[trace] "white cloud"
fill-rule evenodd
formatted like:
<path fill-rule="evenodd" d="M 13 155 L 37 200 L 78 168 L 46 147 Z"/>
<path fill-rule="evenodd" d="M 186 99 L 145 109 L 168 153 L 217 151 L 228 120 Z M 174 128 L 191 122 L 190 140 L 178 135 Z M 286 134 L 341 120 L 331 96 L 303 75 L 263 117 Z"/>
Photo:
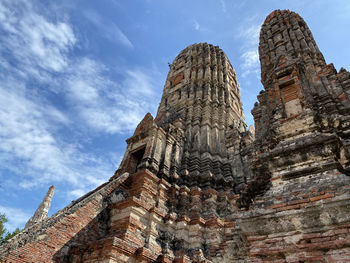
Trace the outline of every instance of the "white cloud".
<path fill-rule="evenodd" d="M 78 41 L 70 23 L 59 21 L 53 22 L 38 14 L 33 6 L 28 1 L 1 1 L 0 6 L 0 27 L 3 32 L 1 39 L 0 56 L 0 168 L 9 170 L 18 175 L 16 183 L 23 188 L 35 188 L 44 184 L 63 183 L 70 185 L 66 190 L 71 192 L 73 196 L 89 190 L 109 178 L 117 167 L 113 162 L 84 151 L 83 147 L 78 142 L 71 139 L 70 128 L 73 124 L 76 131 L 83 133 L 86 127 L 102 133 L 120 133 L 134 129 L 147 110 L 153 110 L 151 103 L 145 102 L 145 97 L 151 102 L 155 84 L 152 78 L 152 70 L 128 69 L 123 70 L 124 80 L 117 85 L 108 77 L 109 69 L 98 61 L 84 57 L 72 57 L 71 53 Z M 65 102 L 63 107 L 59 104 L 55 106 L 47 97 L 47 93 Z M 2 177 L 3 182 L 10 186 L 12 178 Z"/>
<path fill-rule="evenodd" d="M 152 103 L 154 95 L 155 84 L 150 75 L 154 74 L 152 70 L 148 72 L 140 69 L 128 69 L 124 71 L 124 79 L 121 83 L 117 84 L 111 81 L 108 77 L 104 76 L 107 68 L 93 60 L 85 58 L 78 60 L 72 68 L 73 70 L 67 74 L 65 86 L 67 90 L 65 96 L 67 96 L 81 120 L 85 121 L 86 124 L 97 131 L 112 133 L 119 133 L 133 130 L 147 111 L 153 111 L 154 104 Z M 149 102 L 145 102 L 147 98 Z"/>
<path fill-rule="evenodd" d="M 108 39 L 113 42 L 121 44 L 129 48 L 133 48 L 133 44 L 132 43 L 128 38 L 116 24 L 100 16 L 99 14 L 92 10 L 85 10 L 84 13 L 85 17 L 93 24 L 98 28 L 98 31 L 102 33 L 104 37 Z"/>
<path fill-rule="evenodd" d="M 225 0 L 220 0 L 221 8 L 222 6 L 222 10 L 225 14 L 227 12 Z"/>
<path fill-rule="evenodd" d="M 24 77 L 35 76 L 40 79 L 46 78 L 46 71 L 52 71 L 56 72 L 62 70 L 67 64 L 66 56 L 69 51 L 76 41 L 73 31 L 70 26 L 65 23 L 61 22 L 54 23 L 49 21 L 45 18 L 34 11 L 32 5 L 27 1 L 19 1 L 17 6 L 11 1 L 2 1 L 0 4 L 0 23 L 5 31 L 7 37 L 3 37 L 0 52 L 11 52 L 18 65 L 17 69 L 17 73 Z"/>
<path fill-rule="evenodd" d="M 242 28 L 238 36 L 244 40 L 245 41 L 244 45 L 257 45 L 259 41 L 259 37 L 261 25 L 255 24 L 253 25 L 251 25 L 247 28 Z"/>
<path fill-rule="evenodd" d="M 242 77 L 246 77 L 249 74 L 253 72 L 256 73 L 258 73 L 259 63 L 259 59 L 258 50 L 256 49 L 249 49 L 240 55 L 242 56 L 240 56 L 243 62 L 243 63 L 241 66 L 244 71 L 242 75 Z"/>
<path fill-rule="evenodd" d="M 244 78 L 253 73 L 259 78 L 259 65 L 260 67 L 259 61 L 258 48 L 260 28 L 260 25 L 253 24 L 246 28 L 242 28 L 237 36 L 243 41 L 240 58 L 242 62 L 240 66 L 243 72 L 242 77 Z"/>
<path fill-rule="evenodd" d="M 108 178 L 108 171 L 111 167 L 102 161 L 79 151 L 76 146 L 62 141 L 57 138 L 52 128 L 56 122 L 63 123 L 67 122 L 66 118 L 54 108 L 38 100 L 28 99 L 25 94 L 6 86 L 0 88 L 0 134 L 1 142 L 0 146 L 1 166 L 14 171 L 24 175 L 18 179 L 19 186 L 26 188 L 30 188 L 38 186 L 43 183 L 52 182 L 68 182 L 73 185 L 81 185 L 86 188 L 94 186 L 103 181 L 104 178 Z"/>
<path fill-rule="evenodd" d="M 197 20 L 194 20 L 193 23 L 194 29 L 198 31 L 200 30 L 200 25 Z"/>
<path fill-rule="evenodd" d="M 85 193 L 86 195 L 86 190 L 84 189 L 75 189 L 73 190 L 72 190 L 67 193 L 67 197 L 71 199 L 76 199 L 84 195 Z"/>
<path fill-rule="evenodd" d="M 152 96 L 154 92 L 154 84 L 151 77 L 140 69 L 135 69 L 131 70 L 127 70 L 126 73 L 126 77 L 123 83 L 123 87 L 128 89 L 128 93 L 129 92 L 133 95 L 139 95 Z"/>
<path fill-rule="evenodd" d="M 152 79 L 153 70 L 131 69 L 125 69 L 122 73 L 125 79 L 118 85 L 112 82 L 108 77 L 109 69 L 101 63 L 92 59 L 84 57 L 72 58 L 70 52 L 78 41 L 70 25 L 62 22 L 50 22 L 44 17 L 37 14 L 33 6 L 24 1 L 22 6 L 15 6 L 10 0 L 0 3 L 0 19 L 4 24 L 6 35 L 2 50 L 0 46 L 0 65 L 3 69 L 3 80 L 11 76 L 24 86 L 31 80 L 44 84 L 53 92 L 66 98 L 70 107 L 69 111 L 75 111 L 74 115 L 69 118 L 80 117 L 79 122 L 97 130 L 112 133 L 128 131 L 132 130 L 143 116 L 146 110 L 153 110 L 152 106 L 144 102 L 145 97 L 151 98 L 155 85 Z M 119 31 L 104 25 L 109 24 L 93 11 L 89 11 L 86 15 L 92 22 L 100 27 L 108 28 L 114 32 Z M 9 64 L 6 53 L 11 54 L 13 63 Z M 123 40 L 127 46 L 133 46 L 128 44 L 128 40 L 121 36 L 118 41 Z M 64 115 L 57 110 L 55 112 L 57 118 Z M 13 16 L 14 12 L 22 17 Z M 54 76 L 52 73 L 60 74 Z"/>
<path fill-rule="evenodd" d="M 113 33 L 111 37 L 112 37 L 121 43 L 125 46 L 131 48 L 133 48 L 133 44 L 132 43 L 127 37 L 119 28 L 116 24 L 112 23 L 111 26 L 112 31 Z"/>
<path fill-rule="evenodd" d="M 249 68 L 247 69 L 254 67 L 258 62 L 259 64 L 259 58 L 258 51 L 256 50 L 249 50 L 247 51 L 241 55 L 241 57 L 244 61 L 245 62 L 242 66 L 244 67 L 242 68 Z"/>
<path fill-rule="evenodd" d="M 24 227 L 24 224 L 28 221 L 31 216 L 30 214 L 22 210 L 17 208 L 1 206 L 0 204 L 0 213 L 1 213 L 5 214 L 8 219 L 8 222 L 4 224 L 7 231 L 12 232 L 18 227 Z"/>

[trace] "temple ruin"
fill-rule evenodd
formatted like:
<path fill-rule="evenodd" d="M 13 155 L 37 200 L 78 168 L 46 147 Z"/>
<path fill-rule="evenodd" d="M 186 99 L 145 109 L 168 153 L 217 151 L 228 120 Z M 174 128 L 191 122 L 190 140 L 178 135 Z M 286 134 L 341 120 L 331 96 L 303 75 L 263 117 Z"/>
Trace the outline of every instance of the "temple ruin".
<path fill-rule="evenodd" d="M 0 248 L 0 261 L 8 263 L 17 262 L 68 262 L 72 263 L 167 262 L 208 262 L 350 262 L 350 73 L 342 68 L 338 73 L 332 64 L 326 63 L 305 21 L 297 14 L 288 10 L 276 10 L 267 17 L 261 28 L 259 44 L 259 55 L 261 66 L 261 81 L 264 86 L 252 111 L 255 123 L 255 132 L 246 125 L 235 71 L 226 55 L 219 47 L 204 43 L 191 45 L 181 51 L 170 66 L 156 118 L 147 113 L 127 142 L 126 152 L 119 168 L 109 181 L 75 201 L 49 218 L 39 212 L 25 229 Z"/>

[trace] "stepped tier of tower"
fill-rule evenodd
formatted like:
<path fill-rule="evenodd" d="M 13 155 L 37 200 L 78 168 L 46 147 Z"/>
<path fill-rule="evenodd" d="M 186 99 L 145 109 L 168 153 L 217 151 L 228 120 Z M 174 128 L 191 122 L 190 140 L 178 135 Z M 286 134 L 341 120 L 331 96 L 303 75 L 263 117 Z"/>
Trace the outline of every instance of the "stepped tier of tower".
<path fill-rule="evenodd" d="M 349 164 L 346 160 L 349 153 L 350 111 L 350 93 L 349 72 L 343 69 L 337 72 L 332 63 L 327 65 L 318 48 L 310 31 L 304 20 L 294 12 L 277 10 L 267 17 L 261 29 L 259 48 L 262 80 L 265 90 L 258 95 L 258 102 L 252 111 L 254 117 L 256 129 L 256 144 L 265 155 L 267 159 L 275 155 L 284 155 L 279 160 L 278 165 L 270 163 L 270 171 L 274 174 L 280 176 L 283 170 L 287 178 L 299 174 L 307 175 L 310 171 L 323 171 L 336 168 L 349 174 Z"/>
<path fill-rule="evenodd" d="M 126 152 L 119 168 L 111 179 L 49 218 L 45 218 L 49 193 L 34 218 L 22 232 L 0 247 L 0 261 L 8 263 L 17 262 L 117 263 L 146 262 L 180 263 L 283 262 L 296 263 L 305 262 L 339 263 L 350 262 L 350 73 L 342 68 L 338 73 L 332 64 L 327 65 L 304 20 L 297 14 L 288 10 L 276 10 L 267 17 L 260 31 L 259 55 L 261 66 L 261 80 L 264 87 L 252 111 L 255 122 L 256 134 L 246 130 L 235 72 L 222 49 L 205 43 L 192 45 L 183 50 L 171 64 L 160 105 L 155 119 L 148 113 L 137 127 L 133 135 L 128 139 Z"/>
<path fill-rule="evenodd" d="M 126 163 L 130 156 L 144 147 L 145 153 L 138 165 L 151 170 L 161 177 L 171 178 L 186 186 L 196 186 L 199 181 L 202 186 L 213 187 L 220 190 L 224 185 L 231 187 L 238 183 L 243 174 L 235 174 L 229 160 L 231 152 L 227 139 L 230 135 L 232 129 L 240 133 L 244 133 L 246 129 L 236 74 L 229 60 L 220 48 L 206 43 L 193 44 L 180 52 L 171 65 L 155 120 L 148 114 L 136 130 L 133 137 L 128 140 L 128 149 L 118 174 L 126 171 L 130 172 L 130 164 Z M 153 127 L 152 139 L 139 139 L 138 132 L 144 127 Z"/>
<path fill-rule="evenodd" d="M 156 119 L 160 123 L 169 121 L 169 118 L 181 117 L 188 128 L 197 125 L 203 126 L 208 125 L 208 126 L 227 129 L 233 122 L 242 121 L 244 124 L 244 116 L 240 99 L 240 94 L 235 71 L 225 54 L 219 47 L 204 43 L 191 45 L 179 53 L 171 65 L 165 85 L 161 102 L 158 111 Z M 169 116 L 170 112 L 176 116 Z"/>
<path fill-rule="evenodd" d="M 276 139 L 286 139 L 306 130 L 317 130 L 321 124 L 321 115 L 335 118 L 348 114 L 350 88 L 348 79 L 349 73 L 342 68 L 338 74 L 332 63 L 327 65 L 306 23 L 298 14 L 285 10 L 276 10 L 267 17 L 261 29 L 259 48 L 259 56 L 261 64 L 261 80 L 265 90 L 257 97 L 262 106 L 257 105 L 252 111 L 255 120 L 256 136 L 259 140 L 269 141 L 265 137 L 270 137 L 273 131 L 276 135 Z M 284 125 L 280 125 L 281 121 L 289 125 L 296 124 L 296 127 L 288 132 L 280 132 Z M 307 125 L 301 126 L 297 124 L 302 118 Z"/>

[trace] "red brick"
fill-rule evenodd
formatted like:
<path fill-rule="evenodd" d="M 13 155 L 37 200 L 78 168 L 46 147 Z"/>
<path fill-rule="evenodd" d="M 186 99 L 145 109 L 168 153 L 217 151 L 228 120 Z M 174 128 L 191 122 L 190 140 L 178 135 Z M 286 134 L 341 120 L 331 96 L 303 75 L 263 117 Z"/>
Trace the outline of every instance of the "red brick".
<path fill-rule="evenodd" d="M 332 193 L 325 193 L 327 194 L 312 197 L 311 196 L 310 201 L 314 202 L 320 200 L 334 197 L 334 194 Z"/>
<path fill-rule="evenodd" d="M 276 204 L 268 207 L 268 209 L 274 209 L 282 207 L 288 205 L 285 203 L 278 203 L 280 204 Z"/>

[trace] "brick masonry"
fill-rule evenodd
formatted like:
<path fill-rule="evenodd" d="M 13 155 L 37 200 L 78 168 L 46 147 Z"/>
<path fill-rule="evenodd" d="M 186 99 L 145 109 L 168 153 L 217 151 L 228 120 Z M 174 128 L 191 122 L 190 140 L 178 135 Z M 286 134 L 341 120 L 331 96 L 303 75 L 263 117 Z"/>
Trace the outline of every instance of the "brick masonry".
<path fill-rule="evenodd" d="M 261 29 L 259 51 L 264 89 L 260 94 L 252 112 L 256 130 L 246 128 L 235 71 L 223 51 L 218 47 L 205 43 L 191 45 L 183 50 L 172 63 L 165 85 L 161 102 L 155 119 L 148 112 L 127 142 L 128 146 L 122 163 L 110 180 L 49 218 L 40 218 L 0 248 L 0 262 L 102 262 L 319 262 L 350 262 L 350 100 L 350 73 L 342 68 L 338 73 L 331 64 L 326 64 L 305 21 L 296 13 L 286 10 L 276 10 L 267 17 Z"/>

